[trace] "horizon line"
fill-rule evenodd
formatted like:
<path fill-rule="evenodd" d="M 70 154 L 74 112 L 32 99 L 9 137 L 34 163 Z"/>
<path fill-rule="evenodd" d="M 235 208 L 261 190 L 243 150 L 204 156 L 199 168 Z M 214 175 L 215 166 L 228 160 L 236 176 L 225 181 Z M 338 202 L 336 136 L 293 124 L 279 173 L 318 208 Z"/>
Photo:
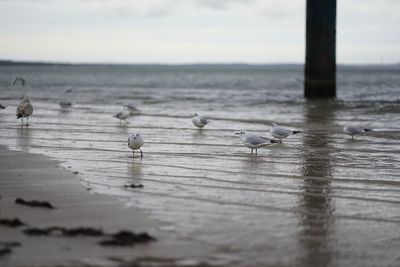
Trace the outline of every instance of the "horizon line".
<path fill-rule="evenodd" d="M 236 65 L 238 66 L 242 65 L 253 66 L 303 66 L 306 64 L 303 62 L 267 62 L 263 63 L 247 62 L 181 62 L 168 63 L 162 62 L 139 62 L 135 63 L 129 62 L 70 62 L 66 61 L 26 60 L 0 59 L 0 65 L 42 65 L 86 65 L 121 66 L 137 66 L 142 65 L 165 66 L 206 66 L 204 65 L 211 66 L 211 65 L 218 66 Z M 396 63 L 336 63 L 337 66 L 395 66 L 400 65 L 400 61 Z"/>

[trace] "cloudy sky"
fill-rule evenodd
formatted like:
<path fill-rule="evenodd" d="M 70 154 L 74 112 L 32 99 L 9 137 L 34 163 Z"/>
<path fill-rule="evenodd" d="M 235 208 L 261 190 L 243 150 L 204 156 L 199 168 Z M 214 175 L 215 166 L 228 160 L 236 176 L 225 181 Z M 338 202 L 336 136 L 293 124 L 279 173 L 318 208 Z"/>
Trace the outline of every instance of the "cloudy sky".
<path fill-rule="evenodd" d="M 0 0 L 0 59 L 75 62 L 132 63 L 229 63 L 233 62 L 252 63 L 303 63 L 305 55 L 305 0 L 115 0 Z M 338 0 L 337 31 L 337 59 L 339 63 L 400 63 L 400 0 Z"/>

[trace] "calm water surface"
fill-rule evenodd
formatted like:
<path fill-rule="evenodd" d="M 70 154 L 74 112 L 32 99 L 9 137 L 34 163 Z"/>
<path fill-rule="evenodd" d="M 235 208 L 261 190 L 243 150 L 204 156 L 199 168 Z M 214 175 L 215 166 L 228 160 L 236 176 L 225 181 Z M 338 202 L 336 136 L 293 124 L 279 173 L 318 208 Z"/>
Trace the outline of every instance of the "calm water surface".
<path fill-rule="evenodd" d="M 400 68 L 377 68 L 355 67 L 340 68 L 338 72 L 338 99 L 329 101 L 305 101 L 302 96 L 303 75 L 301 67 L 242 66 L 28 66 L 26 67 L 0 67 L 0 103 L 9 106 L 0 112 L 0 142 L 12 149 L 47 155 L 63 162 L 63 166 L 79 171 L 82 183 L 94 191 L 125 199 L 127 204 L 147 209 L 152 216 L 163 223 L 162 229 L 193 240 L 213 245 L 216 253 L 210 257 L 233 266 L 400 266 Z M 305 133 L 289 137 L 284 143 L 259 150 L 258 155 L 251 155 L 234 133 L 240 130 L 249 130 L 269 136 L 269 124 L 273 121 Z M 22 127 L 15 117 L 15 109 L 23 93 L 29 93 L 34 108 L 29 127 Z M 145 140 L 143 159 L 135 158 L 127 147 L 127 137 L 133 129 L 139 130 Z M 111 116 L 127 101 L 135 101 L 141 113 L 129 117 L 130 124 L 124 125 Z M 343 125 L 352 122 L 376 129 L 373 133 L 352 139 L 342 133 Z M 202 133 L 194 129 L 189 116 L 195 112 L 206 115 L 212 120 Z M 73 108 L 62 112 L 57 101 L 65 97 L 73 101 Z M 10 81 L 17 75 L 25 76 L 28 85 L 10 85 Z M 126 183 L 144 184 L 144 189 L 124 189 Z"/>

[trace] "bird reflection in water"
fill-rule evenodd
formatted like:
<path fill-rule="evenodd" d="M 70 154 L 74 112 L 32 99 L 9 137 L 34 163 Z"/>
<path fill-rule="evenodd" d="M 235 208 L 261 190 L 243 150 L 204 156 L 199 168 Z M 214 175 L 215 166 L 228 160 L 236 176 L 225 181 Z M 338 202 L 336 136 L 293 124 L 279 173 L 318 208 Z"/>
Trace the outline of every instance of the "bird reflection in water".
<path fill-rule="evenodd" d="M 27 127 L 17 127 L 16 130 L 17 139 L 16 140 L 16 145 L 17 149 L 19 149 L 25 152 L 30 152 L 31 146 L 32 145 L 31 142 L 32 135 L 31 128 Z"/>

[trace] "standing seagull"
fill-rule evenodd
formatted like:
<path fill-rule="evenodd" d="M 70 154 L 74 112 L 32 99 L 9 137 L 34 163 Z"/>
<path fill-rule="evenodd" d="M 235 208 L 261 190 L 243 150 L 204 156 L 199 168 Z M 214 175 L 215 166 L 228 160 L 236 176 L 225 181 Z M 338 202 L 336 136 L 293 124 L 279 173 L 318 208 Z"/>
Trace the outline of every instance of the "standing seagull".
<path fill-rule="evenodd" d="M 124 109 L 120 112 L 119 112 L 112 116 L 117 118 L 120 120 L 120 124 L 121 126 L 121 121 L 124 120 L 128 125 L 129 123 L 130 122 L 126 120 L 129 116 L 130 114 L 128 110 L 127 110 L 125 106 Z"/>
<path fill-rule="evenodd" d="M 64 98 L 59 101 L 59 105 L 63 110 L 64 108 L 64 110 L 72 107 L 72 102 L 69 100 Z"/>
<path fill-rule="evenodd" d="M 124 103 L 123 106 L 126 107 L 130 114 L 131 115 L 133 115 L 139 112 L 139 110 L 135 104 L 134 102 L 126 102 L 128 103 Z"/>
<path fill-rule="evenodd" d="M 64 110 L 68 109 L 72 107 L 72 101 L 67 97 L 67 93 L 68 94 L 72 92 L 72 88 L 67 89 L 64 93 L 64 97 L 59 101 L 59 106 Z"/>
<path fill-rule="evenodd" d="M 270 132 L 272 136 L 278 139 L 279 143 L 282 143 L 282 139 L 283 139 L 293 134 L 302 133 L 301 131 L 293 131 L 280 126 L 273 122 L 271 127 Z"/>
<path fill-rule="evenodd" d="M 143 157 L 143 154 L 140 148 L 143 146 L 144 142 L 140 134 L 141 133 L 134 132 L 129 136 L 128 141 L 128 147 L 132 149 L 133 155 L 134 157 L 134 150 L 139 150 L 141 154 L 141 157 Z"/>
<path fill-rule="evenodd" d="M 367 132 L 373 131 L 372 129 L 364 128 L 358 126 L 352 125 L 345 125 L 343 129 L 343 132 L 349 135 L 354 139 L 354 135 L 360 135 Z"/>
<path fill-rule="evenodd" d="M 201 130 L 202 130 L 203 127 L 208 124 L 208 119 L 204 116 L 199 115 L 196 113 L 195 113 L 193 118 L 192 119 L 192 123 Z"/>
<path fill-rule="evenodd" d="M 245 146 L 251 149 L 251 154 L 253 154 L 253 150 L 255 149 L 255 154 L 257 154 L 257 149 L 275 143 L 277 143 L 277 141 L 264 137 L 258 135 L 254 133 L 246 131 L 242 131 L 234 134 L 240 135 L 240 137 L 242 141 Z"/>
<path fill-rule="evenodd" d="M 28 123 L 28 119 L 31 114 L 32 116 L 33 111 L 33 107 L 28 97 L 26 96 L 24 96 L 18 106 L 16 112 L 17 119 L 21 118 L 22 122 L 22 126 L 23 124 L 23 118 L 26 117 L 27 119 L 27 126 L 29 125 Z"/>

